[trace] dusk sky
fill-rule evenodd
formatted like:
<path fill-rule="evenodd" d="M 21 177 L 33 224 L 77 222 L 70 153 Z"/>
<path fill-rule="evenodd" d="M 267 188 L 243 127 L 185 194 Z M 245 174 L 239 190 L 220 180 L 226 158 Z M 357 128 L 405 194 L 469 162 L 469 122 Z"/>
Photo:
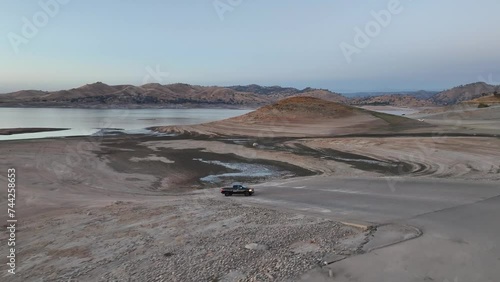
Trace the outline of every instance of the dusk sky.
<path fill-rule="evenodd" d="M 71 88 L 98 81 L 110 84 L 130 84 L 139 85 L 145 82 L 158 82 L 165 84 L 180 82 L 201 85 L 236 85 L 251 84 L 325 88 L 338 92 L 418 90 L 438 90 L 481 80 L 500 85 L 500 0 L 458 0 L 408 0 L 342 1 L 320 0 L 311 1 L 287 0 L 278 1 L 260 0 L 142 0 L 52 0 L 30 1 L 0 0 L 0 93 L 26 89 L 53 90 Z"/>

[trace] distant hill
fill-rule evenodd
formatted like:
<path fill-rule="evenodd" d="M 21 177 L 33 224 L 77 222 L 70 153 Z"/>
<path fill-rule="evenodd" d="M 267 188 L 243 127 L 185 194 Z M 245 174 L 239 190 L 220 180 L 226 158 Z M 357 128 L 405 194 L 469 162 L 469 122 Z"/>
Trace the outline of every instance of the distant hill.
<path fill-rule="evenodd" d="M 227 88 L 242 92 L 247 92 L 265 95 L 292 95 L 296 94 L 301 91 L 295 88 L 288 87 L 272 86 L 267 87 L 254 84 L 250 84 L 252 85 L 242 86 L 241 85 L 235 86 L 231 86 L 227 87 Z"/>
<path fill-rule="evenodd" d="M 253 84 L 254 85 L 242 86 L 232 86 L 227 88 L 239 91 L 250 93 L 254 93 L 262 95 L 272 99 L 273 101 L 277 101 L 288 97 L 301 96 L 315 97 L 329 101 L 344 103 L 349 103 L 349 99 L 343 95 L 330 91 L 326 89 L 317 89 L 309 87 L 301 90 L 295 88 L 287 87 L 273 86 L 269 87 L 261 86 Z"/>
<path fill-rule="evenodd" d="M 489 85 L 489 84 L 482 82 L 470 83 L 472 84 L 463 85 L 441 92 L 437 94 L 430 99 L 434 104 L 439 105 L 453 105 L 461 102 L 470 100 L 478 98 L 484 95 L 490 94 L 496 91 L 500 92 L 500 86 Z"/>
<path fill-rule="evenodd" d="M 208 86 L 199 86 L 179 83 L 166 85 L 152 83 L 140 86 L 126 85 L 118 85 L 112 86 L 99 82 L 67 90 L 51 91 L 26 90 L 0 95 L 0 106 L 16 106 L 35 107 L 39 106 L 62 107 L 94 107 L 98 108 L 127 107 L 257 107 L 269 104 L 290 96 L 312 96 L 319 97 L 329 100 L 347 103 L 348 99 L 339 94 L 324 90 L 308 88 L 303 90 L 293 88 L 271 87 L 262 87 L 257 85 L 228 87 Z"/>
<path fill-rule="evenodd" d="M 423 110 L 419 112 L 420 115 L 424 115 L 428 118 L 452 118 L 461 119 L 473 117 L 477 119 L 492 119 L 491 113 L 495 113 L 495 118 L 500 120 L 500 92 L 494 92 L 490 94 L 485 94 L 481 95 L 481 97 L 470 100 L 460 102 L 456 104 L 438 107 L 428 108 Z M 478 109 L 487 108 L 491 108 L 486 111 L 477 111 Z M 466 112 L 474 112 L 474 115 L 470 114 L 462 114 Z M 488 113 L 488 115 L 481 117 L 481 113 Z"/>
<path fill-rule="evenodd" d="M 99 82 L 91 84 L 88 84 L 81 87 L 65 90 L 48 92 L 40 91 L 20 91 L 4 95 L 0 95 L 0 105 L 8 106 L 12 105 L 27 106 L 83 107 L 117 107 L 126 106 L 147 107 L 184 106 L 188 107 L 219 106 L 250 107 L 255 107 L 273 102 L 268 98 L 259 94 L 241 92 L 222 87 L 211 87 L 197 86 L 185 84 L 172 84 L 168 85 L 152 84 L 146 84 L 141 86 L 125 85 L 118 85 L 112 86 Z"/>
<path fill-rule="evenodd" d="M 427 100 L 429 99 L 424 99 L 409 95 L 397 94 L 391 94 L 387 95 L 377 96 L 372 97 L 356 98 L 350 100 L 350 104 L 355 105 L 363 105 L 382 106 L 391 105 L 389 106 L 408 107 L 417 107 L 434 106 L 434 102 Z"/>
<path fill-rule="evenodd" d="M 409 91 L 387 92 L 365 92 L 347 93 L 343 93 L 341 94 L 345 96 L 352 99 L 357 98 L 363 98 L 379 96 L 398 95 L 405 95 L 414 97 L 420 99 L 426 99 L 430 98 L 440 92 L 438 91 L 432 91 L 420 90 L 418 91 Z"/>
<path fill-rule="evenodd" d="M 473 84 L 464 85 L 440 92 L 419 91 L 408 94 L 399 93 L 395 94 L 371 95 L 371 96 L 352 98 L 350 100 L 350 104 L 355 105 L 371 105 L 375 106 L 380 105 L 386 105 L 404 107 L 419 107 L 455 105 L 465 101 L 469 101 L 483 96 L 493 94 L 495 91 L 500 92 L 500 86 L 489 85 L 483 82 L 471 83 Z"/>
<path fill-rule="evenodd" d="M 67 90 L 53 91 L 26 90 L 0 95 L 0 107 L 62 107 L 85 108 L 166 108 L 177 107 L 184 108 L 207 107 L 254 108 L 271 104 L 283 99 L 291 97 L 313 97 L 328 101 L 359 106 L 366 105 L 384 105 L 404 107 L 420 107 L 452 105 L 467 101 L 500 91 L 500 86 L 494 86 L 481 82 L 453 88 L 439 93 L 428 91 L 423 91 L 383 94 L 375 92 L 366 92 L 368 96 L 349 98 L 340 94 L 324 89 L 306 88 L 302 90 L 290 87 L 249 85 L 245 86 L 230 86 L 226 87 L 189 85 L 180 83 L 165 85 L 154 83 L 146 84 L 141 86 L 127 85 L 109 85 L 98 82 Z"/>

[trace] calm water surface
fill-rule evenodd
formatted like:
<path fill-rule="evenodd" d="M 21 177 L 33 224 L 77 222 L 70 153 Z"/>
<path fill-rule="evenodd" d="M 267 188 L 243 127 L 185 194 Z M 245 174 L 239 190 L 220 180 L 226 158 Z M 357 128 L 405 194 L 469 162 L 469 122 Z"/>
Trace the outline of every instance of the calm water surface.
<path fill-rule="evenodd" d="M 50 132 L 32 133 L 9 135 L 0 135 L 0 140 L 32 139 L 36 138 L 91 135 L 100 133 L 104 130 L 109 131 L 113 129 L 121 131 L 125 133 L 149 133 L 145 128 L 153 126 L 170 125 L 178 125 L 195 124 L 220 120 L 248 113 L 251 110 L 215 109 L 68 109 L 46 108 L 0 108 L 0 128 L 28 128 L 33 127 L 56 128 L 69 128 L 69 130 Z"/>

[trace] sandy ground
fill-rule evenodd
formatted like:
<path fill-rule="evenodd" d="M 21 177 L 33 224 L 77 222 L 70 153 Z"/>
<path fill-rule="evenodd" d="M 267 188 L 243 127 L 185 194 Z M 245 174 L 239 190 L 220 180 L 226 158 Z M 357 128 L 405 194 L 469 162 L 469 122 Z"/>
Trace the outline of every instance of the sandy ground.
<path fill-rule="evenodd" d="M 430 124 L 437 126 L 441 131 L 452 132 L 459 132 L 473 134 L 481 134 L 500 135 L 500 105 L 493 105 L 487 108 L 479 108 L 476 106 L 465 104 L 459 104 L 459 105 L 429 109 L 410 115 L 413 118 L 421 119 Z"/>
<path fill-rule="evenodd" d="M 338 119 L 336 123 L 328 122 L 300 123 L 295 122 L 259 123 L 242 123 L 235 126 L 234 121 L 221 121 L 216 123 L 186 126 L 177 126 L 161 128 L 157 130 L 161 132 L 188 134 L 213 136 L 220 135 L 245 136 L 254 136 L 263 138 L 270 137 L 294 137 L 317 136 L 329 136 L 333 134 L 351 134 L 361 132 L 371 127 L 376 127 L 383 124 L 375 122 L 370 117 L 361 117 Z M 346 124 L 352 125 L 352 127 L 347 125 Z"/>
<path fill-rule="evenodd" d="M 321 259 L 328 254 L 352 255 L 358 252 L 368 234 L 362 233 L 357 229 L 328 220 L 234 204 L 229 198 L 213 199 L 202 193 L 189 196 L 165 197 L 159 198 L 134 197 L 134 201 L 116 201 L 98 208 L 76 208 L 50 212 L 23 220 L 17 239 L 20 244 L 18 251 L 19 264 L 15 278 L 9 277 L 9 281 L 273 281 L 293 278 L 318 265 Z M 244 247 L 252 243 L 263 244 L 268 250 L 249 250 Z"/>
<path fill-rule="evenodd" d="M 130 199 L 131 196 L 172 195 L 200 188 L 215 187 L 225 185 L 235 180 L 228 179 L 228 183 L 211 184 L 200 181 L 200 178 L 208 175 L 225 173 L 233 170 L 218 165 L 201 162 L 197 158 L 214 159 L 230 162 L 246 162 L 286 172 L 286 175 L 278 174 L 274 176 L 279 178 L 314 174 L 312 172 L 292 164 L 275 160 L 258 160 L 254 158 L 239 157 L 228 152 L 217 154 L 205 152 L 199 147 L 182 150 L 154 150 L 143 144 L 159 138 L 152 137 L 113 137 L 101 139 L 100 138 L 71 138 L 13 141 L 2 142 L 0 153 L 4 156 L 0 161 L 2 168 L 14 167 L 17 171 L 18 184 L 26 189 L 19 189 L 20 197 L 17 201 L 30 209 L 20 209 L 21 216 L 29 216 L 45 210 L 73 207 L 78 204 L 100 206 L 115 200 Z M 274 179 L 270 177 L 249 179 L 257 182 Z M 177 140 L 180 145 L 187 140 Z M 7 195 L 2 194 L 3 201 Z"/>
<path fill-rule="evenodd" d="M 113 138 L 99 140 L 84 138 L 53 139 L 3 142 L 0 151 L 3 157 L 0 162 L 2 168 L 15 167 L 17 186 L 16 208 L 18 221 L 17 238 L 17 276 L 5 276 L 7 266 L 2 262 L 2 278 L 11 281 L 252 281 L 271 281 L 291 279 L 318 265 L 323 256 L 330 254 L 350 255 L 358 252 L 367 235 L 358 230 L 330 220 L 240 205 L 228 198 L 203 190 L 194 189 L 200 187 L 199 176 L 226 170 L 217 166 L 194 161 L 192 156 L 214 157 L 213 153 L 196 150 L 148 148 L 155 138 Z M 254 163 L 264 162 L 297 173 L 309 171 L 286 163 L 254 159 Z M 245 246 L 251 243 L 264 244 L 268 250 L 246 250 Z M 240 160 L 244 158 L 225 153 L 219 154 L 219 160 Z M 6 194 L 2 193 L 0 206 L 7 206 Z M 2 233 L 0 240 L 5 243 L 8 233 Z M 177 144 L 184 144 L 187 140 L 178 140 Z M 179 169 L 188 172 L 179 174 Z M 7 180 L 1 176 L 2 184 Z"/>
<path fill-rule="evenodd" d="M 395 112 L 407 115 L 410 114 L 416 113 L 420 111 L 420 108 L 407 107 L 389 106 L 358 106 L 361 108 L 373 111 L 382 112 L 386 112 L 388 113 Z"/>
<path fill-rule="evenodd" d="M 195 136 L 201 135 L 212 136 L 240 136 L 266 138 L 293 137 L 321 137 L 355 134 L 382 133 L 391 134 L 400 130 L 383 120 L 376 120 L 372 117 L 368 116 L 354 116 L 346 118 L 338 118 L 330 121 L 298 122 L 278 121 L 269 123 L 267 122 L 244 122 L 235 124 L 234 122 L 229 120 L 206 124 L 186 126 L 172 126 L 156 128 L 154 129 L 160 132 L 180 134 Z M 422 127 L 404 129 L 405 132 L 414 133 L 429 131 L 428 128 L 432 126 L 422 123 Z"/>
<path fill-rule="evenodd" d="M 409 137 L 369 137 L 325 138 L 297 139 L 257 140 L 247 142 L 257 146 L 250 146 L 244 143 L 237 144 L 230 142 L 199 140 L 187 140 L 183 142 L 173 141 L 152 141 L 143 143 L 154 150 L 161 148 L 179 149 L 202 148 L 206 151 L 216 153 L 230 153 L 248 158 L 266 159 L 271 160 L 276 159 L 305 168 L 318 174 L 342 177 L 369 176 L 392 176 L 431 177 L 463 179 L 500 180 L 500 174 L 500 139 L 493 137 L 457 137 L 442 135 L 435 136 Z"/>
<path fill-rule="evenodd" d="M 182 127 L 181 132 L 190 134 L 173 137 L 124 136 L 100 138 L 69 138 L 2 142 L 0 148 L 2 171 L 13 166 L 17 170 L 18 260 L 18 274 L 14 277 L 0 276 L 11 281 L 163 281 L 276 281 L 292 279 L 314 267 L 323 256 L 330 254 L 350 255 L 359 252 L 368 235 L 359 230 L 328 220 L 248 206 L 202 189 L 224 185 L 234 181 L 257 183 L 278 179 L 317 174 L 338 177 L 374 176 L 431 177 L 491 181 L 500 181 L 500 139 L 493 136 L 462 136 L 467 127 L 421 128 L 413 131 L 379 132 L 379 136 L 335 137 L 336 133 L 359 134 L 376 129 L 377 124 L 354 119 L 345 124 L 340 118 L 336 124 L 330 123 L 301 126 L 297 124 L 237 127 L 221 122 L 215 130 L 208 125 Z M 237 174 L 235 163 L 244 168 L 255 167 L 275 174 L 251 178 Z M 211 183 L 200 180 L 207 175 L 237 175 L 219 183 Z M 481 123 L 483 132 L 498 133 L 497 127 L 486 122 Z M 244 247 L 251 243 L 262 244 L 266 250 L 249 250 Z M 0 206 L 7 205 L 6 193 L 1 193 Z M 0 175 L 1 183 L 6 183 L 6 175 Z M 2 233 L 2 243 L 8 237 Z M 3 213 L 0 219 L 6 221 Z"/>
<path fill-rule="evenodd" d="M 400 166 L 396 170 L 399 175 L 417 177 L 431 177 L 461 179 L 487 180 L 496 181 L 500 180 L 500 138 L 474 137 L 457 137 L 437 136 L 435 137 L 419 137 L 365 138 L 317 139 L 293 141 L 318 150 L 331 149 L 355 154 L 371 158 L 382 162 L 393 163 L 397 160 L 408 165 L 404 167 Z"/>

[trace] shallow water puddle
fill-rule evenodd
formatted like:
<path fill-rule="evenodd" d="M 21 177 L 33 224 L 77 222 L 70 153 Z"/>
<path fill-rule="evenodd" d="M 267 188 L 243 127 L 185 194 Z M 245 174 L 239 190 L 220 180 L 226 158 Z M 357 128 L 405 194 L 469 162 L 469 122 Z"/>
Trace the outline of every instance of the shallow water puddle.
<path fill-rule="evenodd" d="M 288 171 L 280 170 L 274 166 L 266 165 L 255 164 L 236 162 L 223 162 L 216 160 L 204 160 L 200 158 L 194 158 L 193 160 L 199 161 L 204 163 L 217 165 L 225 167 L 235 171 L 231 172 L 206 176 L 200 179 L 205 182 L 218 183 L 228 179 L 229 178 L 243 177 L 246 178 L 259 178 L 274 177 L 286 175 L 291 173 Z"/>

